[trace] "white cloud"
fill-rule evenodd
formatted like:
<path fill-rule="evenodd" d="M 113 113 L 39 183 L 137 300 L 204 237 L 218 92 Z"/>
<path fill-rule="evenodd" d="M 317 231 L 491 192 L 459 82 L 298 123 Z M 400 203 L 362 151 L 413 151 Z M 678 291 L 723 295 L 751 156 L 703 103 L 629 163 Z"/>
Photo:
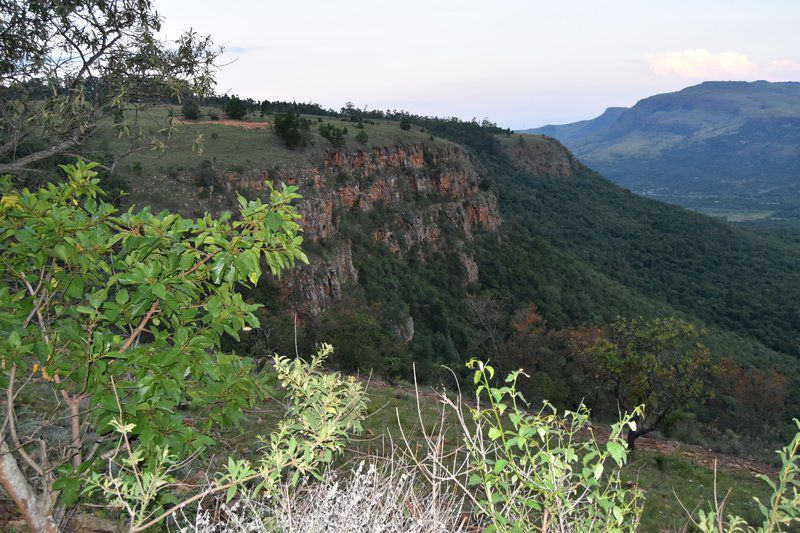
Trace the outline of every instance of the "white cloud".
<path fill-rule="evenodd" d="M 743 54 L 735 52 L 729 52 L 713 53 L 705 49 L 688 49 L 678 52 L 671 51 L 659 54 L 644 56 L 653 71 L 656 75 L 667 76 L 677 75 L 682 77 L 706 79 L 730 76 L 741 76 L 753 73 L 757 69 L 758 65 Z"/>
<path fill-rule="evenodd" d="M 769 70 L 773 72 L 800 72 L 800 63 L 792 60 L 786 59 L 771 61 L 769 65 Z"/>

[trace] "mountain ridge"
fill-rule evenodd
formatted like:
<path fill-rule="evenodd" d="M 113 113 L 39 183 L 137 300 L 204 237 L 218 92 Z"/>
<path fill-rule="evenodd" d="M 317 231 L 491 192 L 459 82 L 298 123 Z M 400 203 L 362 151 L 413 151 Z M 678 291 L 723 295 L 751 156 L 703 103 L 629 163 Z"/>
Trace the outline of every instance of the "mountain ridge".
<path fill-rule="evenodd" d="M 799 203 L 791 197 L 800 192 L 800 173 L 796 170 L 800 162 L 800 82 L 729 82 L 715 81 L 702 83 L 676 92 L 659 94 L 642 99 L 630 108 L 610 108 L 594 119 L 563 125 L 550 125 L 521 131 L 526 133 L 545 134 L 559 139 L 585 163 L 631 191 L 690 207 L 708 208 L 727 206 L 767 210 L 779 217 L 793 217 Z"/>

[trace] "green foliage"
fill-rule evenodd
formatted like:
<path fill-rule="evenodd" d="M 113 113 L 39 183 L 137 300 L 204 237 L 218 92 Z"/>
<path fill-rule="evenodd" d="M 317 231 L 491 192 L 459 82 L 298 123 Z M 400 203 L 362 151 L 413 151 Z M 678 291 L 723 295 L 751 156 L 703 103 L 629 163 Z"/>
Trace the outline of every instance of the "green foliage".
<path fill-rule="evenodd" d="M 2 17 L 3 34 L 0 72 L 5 90 L 0 95 L 0 106 L 5 112 L 0 128 L 0 172 L 14 172 L 45 163 L 48 159 L 84 150 L 84 144 L 97 130 L 97 126 L 105 120 L 113 122 L 117 135 L 129 143 L 131 150 L 144 147 L 161 148 L 175 128 L 172 119 L 163 122 L 151 133 L 142 127 L 138 117 L 151 114 L 143 112 L 164 101 L 186 95 L 205 96 L 214 86 L 214 63 L 219 52 L 209 38 L 189 31 L 170 43 L 159 39 L 163 21 L 150 1 L 120 2 L 99 2 L 92 0 L 80 0 L 51 5 L 29 0 L 3 2 Z"/>
<path fill-rule="evenodd" d="M 356 141 L 360 144 L 364 145 L 368 142 L 369 138 L 368 134 L 363 130 L 363 125 L 361 125 L 361 128 L 355 138 Z"/>
<path fill-rule="evenodd" d="M 525 374 L 518 370 L 506 376 L 503 387 L 495 387 L 492 383 L 495 368 L 473 359 L 467 366 L 473 370 L 476 389 L 476 403 L 466 407 L 475 430 L 461 422 L 469 465 L 467 484 L 478 514 L 483 516 L 493 531 L 636 531 L 642 509 L 642 494 L 636 489 L 626 489 L 620 473 L 628 458 L 622 435 L 624 427 L 635 428 L 634 417 L 639 413 L 638 408 L 613 426 L 608 440 L 603 445 L 595 438 L 590 423 L 588 410 L 584 407 L 559 415 L 556 409 L 546 402 L 541 409 L 532 412 L 516 386 L 517 379 Z"/>
<path fill-rule="evenodd" d="M 287 148 L 292 149 L 306 145 L 306 137 L 305 133 L 309 128 L 307 120 L 303 119 L 295 112 L 290 110 L 284 113 L 278 113 L 274 116 L 273 123 L 273 129 L 276 134 L 282 141 Z"/>
<path fill-rule="evenodd" d="M 401 356 L 408 350 L 392 332 L 388 321 L 383 317 L 378 305 L 367 306 L 353 298 L 348 298 L 324 312 L 315 331 L 317 339 L 325 339 L 342 348 L 337 351 L 333 362 L 344 372 L 358 372 L 367 374 L 373 370 L 380 375 L 392 377 L 397 375 L 399 366 L 405 374 L 410 366 L 410 360 Z"/>
<path fill-rule="evenodd" d="M 635 417 L 639 427 L 628 432 L 628 444 L 632 449 L 636 438 L 657 429 L 670 415 L 703 399 L 709 394 L 710 370 L 710 355 L 708 350 L 700 341 L 700 331 L 693 325 L 678 318 L 649 320 L 637 319 L 633 320 L 619 319 L 610 326 L 608 335 L 592 341 L 585 347 L 578 346 L 594 382 L 607 391 L 621 409 L 628 412 L 638 405 L 646 405 L 645 412 Z"/>
<path fill-rule="evenodd" d="M 72 439 L 65 457 L 73 465 L 60 467 L 64 476 L 78 475 L 91 465 L 83 460 L 93 455 L 83 440 L 87 429 L 104 436 L 113 430 L 112 420 L 121 416 L 132 425 L 131 435 L 141 443 L 142 462 L 158 461 L 166 449 L 180 457 L 213 443 L 211 429 L 240 423 L 245 409 L 264 391 L 248 359 L 215 353 L 224 334 L 236 338 L 245 326 L 259 327 L 254 311 L 260 306 L 246 302 L 236 289 L 258 283 L 264 263 L 275 276 L 299 261 L 306 262 L 293 201 L 299 197 L 294 186 L 270 190 L 269 203 L 239 197 L 239 219 L 204 217 L 193 221 L 167 212 L 155 214 L 147 210 L 118 213 L 102 200 L 94 163 L 63 165 L 68 180 L 36 191 L 12 191 L 7 183 L 0 204 L 0 358 L 2 386 L 11 392 L 22 375 L 43 387 L 43 398 L 61 398 L 70 409 Z M 204 420 L 196 425 L 186 424 L 182 408 L 188 406 L 205 412 Z M 56 453 L 51 442 L 42 441 L 44 453 Z M 64 407 L 56 402 L 54 413 Z"/>
<path fill-rule="evenodd" d="M 400 121 L 400 128 L 403 130 L 410 130 L 411 126 L 411 122 L 407 116 L 403 116 Z"/>
<path fill-rule="evenodd" d="M 334 148 L 340 148 L 344 147 L 345 141 L 345 137 L 347 133 L 346 128 L 342 128 L 326 122 L 319 126 L 319 132 L 321 136 L 329 141 Z"/>
<path fill-rule="evenodd" d="M 223 109 L 224 112 L 230 119 L 237 120 L 243 119 L 247 113 L 248 109 L 244 101 L 234 95 L 225 102 Z"/>
<path fill-rule="evenodd" d="M 195 100 L 191 99 L 186 99 L 183 103 L 181 109 L 181 113 L 185 120 L 195 120 L 199 119 L 200 115 L 200 108 L 198 104 Z"/>
<path fill-rule="evenodd" d="M 299 480 L 309 476 L 319 476 L 343 450 L 350 432 L 362 432 L 361 422 L 366 406 L 362 387 L 353 377 L 343 378 L 337 373 L 322 372 L 322 364 L 333 350 L 330 345 L 323 345 L 308 363 L 298 358 L 292 360 L 277 355 L 272 358 L 278 379 L 285 392 L 286 410 L 274 430 L 267 436 L 255 437 L 260 443 L 256 461 L 229 458 L 223 471 L 217 473 L 210 487 L 184 500 L 190 502 L 223 491 L 228 502 L 240 492 L 255 496 L 261 493 L 275 497 L 285 488 L 283 482 L 295 487 Z M 156 461 L 148 464 L 142 460 L 146 453 L 142 447 L 131 449 L 129 438 L 136 426 L 115 419 L 112 424 L 121 438 L 120 447 L 129 451 L 121 460 L 112 461 L 105 473 L 91 473 L 85 492 L 91 494 L 99 491 L 109 505 L 127 513 L 130 531 L 142 531 L 157 524 L 181 508 L 172 494 L 177 484 L 171 473 L 180 466 L 178 459 L 165 448 L 158 450 Z"/>

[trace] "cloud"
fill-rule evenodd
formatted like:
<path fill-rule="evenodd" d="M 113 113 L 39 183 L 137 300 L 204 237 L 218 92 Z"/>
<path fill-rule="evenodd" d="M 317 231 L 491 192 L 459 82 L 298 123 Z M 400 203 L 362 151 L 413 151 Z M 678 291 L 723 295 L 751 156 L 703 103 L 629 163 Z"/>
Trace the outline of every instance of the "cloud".
<path fill-rule="evenodd" d="M 800 72 L 800 63 L 792 60 L 786 59 L 781 59 L 770 62 L 769 66 L 769 70 L 773 72 Z"/>
<path fill-rule="evenodd" d="M 742 76 L 752 73 L 758 68 L 757 64 L 749 59 L 746 55 L 734 52 L 713 53 L 705 49 L 688 49 L 678 52 L 671 51 L 659 54 L 644 56 L 655 74 L 663 76 L 671 76 L 675 75 L 688 78 L 699 78 L 703 79 L 716 78 L 727 76 Z"/>

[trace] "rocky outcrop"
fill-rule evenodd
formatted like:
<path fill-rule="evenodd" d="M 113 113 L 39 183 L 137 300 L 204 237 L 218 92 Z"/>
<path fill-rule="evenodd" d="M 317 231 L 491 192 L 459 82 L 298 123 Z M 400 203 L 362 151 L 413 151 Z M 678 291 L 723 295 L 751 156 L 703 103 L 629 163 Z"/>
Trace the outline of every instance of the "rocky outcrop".
<path fill-rule="evenodd" d="M 584 167 L 558 140 L 550 137 L 529 135 L 505 140 L 502 144 L 503 150 L 515 166 L 540 178 L 561 178 L 574 175 Z"/>
<path fill-rule="evenodd" d="M 476 283 L 479 279 L 479 268 L 474 258 L 470 255 L 462 251 L 459 254 L 459 258 L 466 272 L 466 283 Z"/>
<path fill-rule="evenodd" d="M 268 169 L 248 168 L 238 173 L 224 173 L 217 176 L 215 187 L 231 195 L 234 190 L 262 194 L 269 182 L 276 186 L 282 183 L 298 186 L 303 197 L 298 206 L 306 240 L 314 242 L 337 238 L 340 218 L 384 208 L 395 214 L 373 233 L 374 239 L 385 244 L 394 254 L 406 254 L 414 250 L 422 251 L 424 245 L 436 250 L 445 245 L 442 238 L 444 224 L 468 240 L 479 230 L 495 230 L 501 225 L 495 197 L 479 189 L 479 168 L 468 153 L 457 146 L 438 144 L 396 146 L 349 152 L 341 150 L 328 152 L 318 163 L 301 168 L 291 167 Z M 296 310 L 316 315 L 331 302 L 340 299 L 345 284 L 358 282 L 358 274 L 352 262 L 351 243 L 340 243 L 333 251 L 323 252 L 323 257 L 288 274 L 286 298 Z M 465 263 L 469 282 L 477 278 L 477 264 L 472 260 Z"/>
<path fill-rule="evenodd" d="M 343 287 L 350 283 L 358 283 L 358 273 L 352 262 L 352 247 L 350 242 L 343 242 L 334 251 L 323 258 L 298 267 L 288 273 L 285 283 L 286 298 L 293 310 L 313 315 L 317 314 L 326 308 L 329 303 L 341 299 Z"/>

